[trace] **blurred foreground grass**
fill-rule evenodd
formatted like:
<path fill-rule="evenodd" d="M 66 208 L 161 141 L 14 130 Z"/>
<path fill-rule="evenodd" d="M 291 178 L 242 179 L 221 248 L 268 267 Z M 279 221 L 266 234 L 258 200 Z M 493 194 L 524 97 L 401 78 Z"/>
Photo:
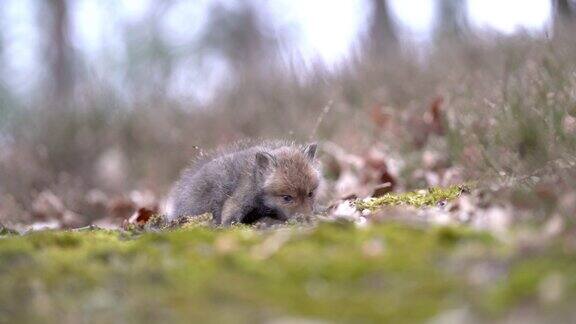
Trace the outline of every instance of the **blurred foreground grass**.
<path fill-rule="evenodd" d="M 47 322 L 51 323 L 108 322 L 270 322 L 291 319 L 309 319 L 342 322 L 384 322 L 405 323 L 458 316 L 459 322 L 513 319 L 522 320 L 526 315 L 533 320 L 568 320 L 576 292 L 576 283 L 573 274 L 576 269 L 575 250 L 560 240 L 532 249 L 524 245 L 497 241 L 488 234 L 457 227 L 417 227 L 395 223 L 383 223 L 360 229 L 349 223 L 322 223 L 314 228 L 289 228 L 261 231 L 248 227 L 221 229 L 195 227 L 159 233 L 136 234 L 117 231 L 91 230 L 77 232 L 63 231 L 37 232 L 22 236 L 4 235 L 0 240 L 0 322 Z"/>

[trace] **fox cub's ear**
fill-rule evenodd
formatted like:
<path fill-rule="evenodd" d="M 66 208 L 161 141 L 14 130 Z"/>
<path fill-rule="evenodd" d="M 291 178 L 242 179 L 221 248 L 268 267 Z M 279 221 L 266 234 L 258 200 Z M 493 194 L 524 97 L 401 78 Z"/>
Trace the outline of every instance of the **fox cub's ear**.
<path fill-rule="evenodd" d="M 312 143 L 307 145 L 306 145 L 303 150 L 304 153 L 310 161 L 313 161 L 315 157 L 317 148 L 317 143 Z"/>
<path fill-rule="evenodd" d="M 259 152 L 257 153 L 256 154 L 256 160 L 257 166 L 261 169 L 266 169 L 270 167 L 276 167 L 277 165 L 277 161 L 275 157 L 271 154 L 267 152 Z"/>

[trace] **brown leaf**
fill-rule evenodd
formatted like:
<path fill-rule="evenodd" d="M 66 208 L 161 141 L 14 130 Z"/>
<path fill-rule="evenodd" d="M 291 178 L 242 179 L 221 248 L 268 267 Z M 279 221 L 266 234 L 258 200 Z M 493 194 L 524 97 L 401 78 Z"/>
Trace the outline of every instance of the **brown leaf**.
<path fill-rule="evenodd" d="M 41 192 L 32 204 L 32 214 L 36 224 L 35 228 L 39 228 L 45 224 L 50 224 L 45 227 L 54 228 L 71 228 L 84 225 L 85 223 L 82 217 L 76 213 L 66 208 L 62 200 L 52 192 L 47 190 Z"/>
<path fill-rule="evenodd" d="M 63 203 L 61 199 L 52 192 L 47 190 L 41 192 L 32 204 L 32 213 L 35 219 L 44 221 L 52 219 L 60 219 L 65 210 L 66 210 Z"/>
<path fill-rule="evenodd" d="M 137 207 L 135 203 L 130 199 L 123 197 L 115 197 L 108 203 L 107 208 L 109 214 L 114 217 L 121 219 L 125 219 L 129 217 L 128 216 L 133 214 Z"/>
<path fill-rule="evenodd" d="M 445 99 L 440 95 L 435 97 L 431 103 L 428 112 L 430 117 L 429 119 L 430 131 L 435 134 L 439 135 L 443 135 L 445 133 L 444 124 L 444 113 L 442 109 L 442 105 Z"/>
<path fill-rule="evenodd" d="M 407 127 L 410 131 L 414 145 L 418 148 L 424 147 L 427 142 L 430 135 L 432 134 L 441 135 L 445 135 L 445 114 L 442 108 L 442 104 L 445 99 L 441 96 L 436 96 L 429 105 L 423 116 L 418 116 L 414 115 L 409 117 L 407 124 Z"/>
<path fill-rule="evenodd" d="M 376 186 L 373 191 L 371 195 L 373 197 L 380 197 L 384 195 L 393 191 L 393 184 L 390 182 L 385 182 L 381 184 Z"/>
<path fill-rule="evenodd" d="M 60 220 L 64 227 L 69 228 L 74 228 L 79 227 L 85 225 L 85 222 L 83 218 L 78 214 L 68 210 L 65 210 L 62 215 L 62 217 Z"/>
<path fill-rule="evenodd" d="M 364 173 L 363 178 L 365 183 L 373 183 L 381 194 L 388 192 L 393 191 L 396 185 L 395 177 L 390 173 L 385 155 L 382 151 L 372 148 L 366 156 L 365 161 L 367 168 L 363 169 Z"/>
<path fill-rule="evenodd" d="M 383 112 L 382 105 L 378 104 L 374 104 L 370 112 L 371 119 L 378 129 L 384 129 L 388 124 L 391 118 L 391 115 Z"/>
<path fill-rule="evenodd" d="M 129 218 L 129 223 L 139 225 L 145 225 L 150 219 L 154 214 L 154 211 L 146 208 L 140 208 Z"/>

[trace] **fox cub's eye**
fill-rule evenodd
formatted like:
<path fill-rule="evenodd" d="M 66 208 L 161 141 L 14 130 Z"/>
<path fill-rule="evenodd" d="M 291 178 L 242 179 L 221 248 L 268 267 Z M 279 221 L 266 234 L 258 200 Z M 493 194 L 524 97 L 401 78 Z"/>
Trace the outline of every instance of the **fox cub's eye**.
<path fill-rule="evenodd" d="M 289 195 L 283 195 L 282 198 L 284 202 L 291 202 L 293 201 L 293 197 Z"/>
<path fill-rule="evenodd" d="M 314 193 L 315 192 L 311 191 L 308 193 L 308 197 L 312 198 Z"/>

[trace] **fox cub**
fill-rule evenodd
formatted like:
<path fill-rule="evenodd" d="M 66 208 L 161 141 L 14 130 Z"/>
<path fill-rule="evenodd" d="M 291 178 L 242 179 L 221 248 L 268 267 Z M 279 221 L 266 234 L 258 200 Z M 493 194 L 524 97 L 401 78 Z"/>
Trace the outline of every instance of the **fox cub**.
<path fill-rule="evenodd" d="M 254 146 L 238 144 L 231 149 L 221 151 L 195 162 L 194 164 L 183 172 L 171 191 L 167 211 L 170 220 L 186 215 L 191 216 L 212 212 L 214 224 L 227 225 L 238 223 L 250 224 L 265 218 L 269 218 L 283 222 L 298 214 L 309 214 L 314 211 L 317 189 L 321 180 L 318 164 L 315 158 L 317 145 L 313 144 L 302 146 L 284 142 L 267 142 Z"/>

